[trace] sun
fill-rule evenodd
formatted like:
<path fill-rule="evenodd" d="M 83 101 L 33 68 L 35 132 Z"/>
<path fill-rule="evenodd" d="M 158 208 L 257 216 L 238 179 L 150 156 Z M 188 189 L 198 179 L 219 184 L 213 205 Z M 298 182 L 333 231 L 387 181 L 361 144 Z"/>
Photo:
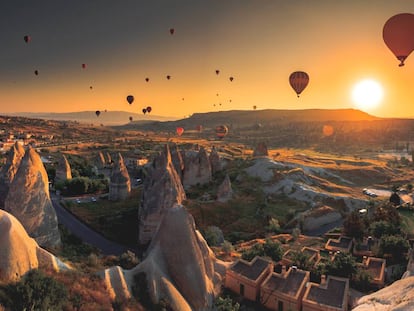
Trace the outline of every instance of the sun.
<path fill-rule="evenodd" d="M 356 107 L 364 111 L 369 111 L 375 109 L 379 105 L 383 98 L 383 89 L 380 83 L 374 80 L 370 79 L 366 79 L 360 81 L 355 84 L 352 90 L 352 99 Z"/>

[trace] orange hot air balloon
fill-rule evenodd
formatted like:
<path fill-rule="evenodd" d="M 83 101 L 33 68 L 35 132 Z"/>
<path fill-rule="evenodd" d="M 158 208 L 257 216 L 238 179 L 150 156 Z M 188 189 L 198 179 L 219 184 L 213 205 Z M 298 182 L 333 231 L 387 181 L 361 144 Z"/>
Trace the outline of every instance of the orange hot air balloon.
<path fill-rule="evenodd" d="M 128 95 L 126 98 L 127 102 L 130 104 L 132 104 L 134 100 L 134 96 L 132 95 Z"/>
<path fill-rule="evenodd" d="M 334 128 L 330 125 L 324 125 L 322 129 L 323 136 L 332 136 L 334 133 Z"/>
<path fill-rule="evenodd" d="M 296 71 L 292 73 L 289 78 L 289 82 L 291 86 L 295 91 L 298 97 L 306 87 L 308 85 L 309 81 L 309 77 L 307 73 L 302 71 Z"/>
<path fill-rule="evenodd" d="M 86 69 L 87 65 L 84 63 L 80 66 L 82 66 L 82 69 Z"/>
<path fill-rule="evenodd" d="M 414 14 L 408 13 L 402 13 L 393 16 L 386 21 L 383 28 L 383 40 L 387 46 L 400 62 L 399 67 L 404 66 L 404 62 L 406 59 L 414 49 Z"/>
<path fill-rule="evenodd" d="M 29 43 L 31 41 L 31 37 L 29 35 L 25 35 L 24 37 L 24 41 L 27 43 Z"/>
<path fill-rule="evenodd" d="M 172 36 L 175 32 L 175 29 L 174 28 L 170 28 L 169 31 Z"/>
<path fill-rule="evenodd" d="M 254 104 L 253 109 L 256 110 L 257 108 L 256 104 L 255 106 Z"/>
<path fill-rule="evenodd" d="M 143 108 L 142 111 L 144 115 L 147 113 L 147 109 L 145 108 Z"/>
<path fill-rule="evenodd" d="M 176 130 L 177 135 L 180 136 L 183 134 L 184 130 L 184 128 L 182 127 L 177 127 Z"/>
<path fill-rule="evenodd" d="M 227 126 L 223 125 L 220 125 L 216 127 L 215 130 L 217 138 L 222 139 L 228 134 L 228 130 Z"/>
<path fill-rule="evenodd" d="M 97 117 L 99 117 L 101 113 L 98 109 L 95 113 Z"/>
<path fill-rule="evenodd" d="M 146 106 L 146 111 L 149 113 L 151 113 L 152 109 L 151 105 L 150 107 L 149 105 L 147 108 Z"/>

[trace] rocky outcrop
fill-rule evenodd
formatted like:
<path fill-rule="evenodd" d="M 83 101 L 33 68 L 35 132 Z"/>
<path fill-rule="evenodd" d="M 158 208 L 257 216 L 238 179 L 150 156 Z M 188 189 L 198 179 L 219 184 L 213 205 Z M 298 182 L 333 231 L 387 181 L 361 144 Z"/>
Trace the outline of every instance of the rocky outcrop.
<path fill-rule="evenodd" d="M 207 183 L 212 180 L 212 172 L 210 163 L 208 155 L 205 149 L 202 146 L 198 152 L 194 151 L 189 151 L 185 153 L 184 161 L 183 184 L 185 189 L 198 184 L 202 185 Z"/>
<path fill-rule="evenodd" d="M 108 199 L 111 201 L 117 201 L 124 200 L 129 197 L 131 190 L 131 183 L 129 175 L 121 154 L 118 154 L 118 158 L 116 161 L 111 174 L 109 188 L 109 192 Z"/>
<path fill-rule="evenodd" d="M 48 177 L 40 157 L 34 149 L 28 149 L 25 154 L 21 162 L 14 179 L 10 186 L 10 188 L 4 204 L 6 210 L 16 217 L 21 223 L 29 235 L 35 239 L 39 245 L 51 247 L 56 246 L 60 244 L 60 237 L 58 227 L 57 217 L 50 198 L 49 192 Z"/>
<path fill-rule="evenodd" d="M 175 203 L 180 204 L 186 197 L 181 181 L 172 163 L 171 155 L 168 146 L 166 146 L 164 151 L 153 161 L 152 165 L 149 169 L 147 178 L 144 181 L 141 201 L 141 205 L 139 211 L 139 243 L 144 244 L 150 242 L 160 223 L 163 211 L 172 207 Z"/>
<path fill-rule="evenodd" d="M 213 146 L 210 153 L 209 158 L 210 163 L 211 167 L 212 174 L 222 170 L 222 165 L 219 154 L 218 155 L 217 149 Z"/>
<path fill-rule="evenodd" d="M 214 296 L 219 292 L 222 276 L 217 271 L 223 272 L 224 270 L 220 262 L 216 261 L 214 255 L 201 235 L 196 229 L 192 216 L 181 205 L 176 205 L 164 210 L 161 224 L 148 249 L 146 259 L 133 270 L 133 274 L 145 273 L 150 295 L 154 303 L 158 303 L 162 300 L 166 301 L 172 310 L 211 310 Z"/>
<path fill-rule="evenodd" d="M 268 150 L 266 145 L 263 141 L 256 146 L 256 147 L 253 152 L 253 157 L 266 157 L 270 154 L 268 154 Z"/>
<path fill-rule="evenodd" d="M 231 199 L 232 199 L 233 193 L 231 182 L 228 174 L 226 174 L 225 178 L 218 188 L 217 193 L 217 201 L 222 202 L 226 202 Z"/>
<path fill-rule="evenodd" d="M 181 181 L 183 177 L 184 165 L 184 161 L 179 150 L 177 145 L 174 143 L 170 143 L 169 146 L 172 162 L 175 169 L 177 173 L 180 178 Z"/>
<path fill-rule="evenodd" d="M 23 146 L 17 142 L 16 142 L 9 151 L 7 159 L 5 164 L 0 170 L 0 208 L 3 208 L 6 197 L 9 190 L 9 187 L 15 176 L 21 161 L 23 157 L 25 152 Z"/>
<path fill-rule="evenodd" d="M 38 268 L 53 269 L 57 271 L 70 268 L 48 252 L 40 248 L 34 239 L 30 238 L 20 222 L 12 215 L 0 209 L 0 247 L 1 251 L 0 262 L 0 283 L 3 282 L 7 283 L 17 281 L 27 272 L 32 269 Z"/>
<path fill-rule="evenodd" d="M 105 168 L 106 166 L 106 160 L 102 152 L 99 152 L 96 156 L 95 161 L 95 165 L 98 170 L 101 170 Z"/>
<path fill-rule="evenodd" d="M 110 153 L 108 151 L 106 154 L 106 166 L 108 166 L 108 167 L 113 165 L 113 163 L 114 163 Z"/>
<path fill-rule="evenodd" d="M 56 169 L 55 182 L 55 183 L 64 182 L 67 180 L 68 180 L 72 179 L 71 168 L 69 163 L 65 155 L 62 154 L 60 158 L 59 159 L 58 164 Z"/>
<path fill-rule="evenodd" d="M 308 232 L 306 231 L 311 231 L 321 227 L 329 224 L 334 223 L 342 219 L 342 215 L 334 209 L 328 206 L 322 206 L 306 213 L 304 213 L 303 218 L 303 231 Z"/>

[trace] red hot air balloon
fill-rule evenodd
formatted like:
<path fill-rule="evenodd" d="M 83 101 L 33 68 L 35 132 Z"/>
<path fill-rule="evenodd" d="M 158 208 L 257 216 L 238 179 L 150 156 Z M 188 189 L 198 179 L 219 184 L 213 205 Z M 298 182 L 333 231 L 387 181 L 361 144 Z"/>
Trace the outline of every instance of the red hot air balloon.
<path fill-rule="evenodd" d="M 82 69 L 86 69 L 87 65 L 84 63 L 80 66 L 82 66 Z"/>
<path fill-rule="evenodd" d="M 231 77 L 228 79 L 232 82 L 234 79 L 235 78 Z"/>
<path fill-rule="evenodd" d="M 295 91 L 298 97 L 304 89 L 305 89 L 309 82 L 309 77 L 307 73 L 302 71 L 296 71 L 291 74 L 289 78 L 289 82 L 291 86 Z"/>
<path fill-rule="evenodd" d="M 414 14 L 408 13 L 402 13 L 393 16 L 386 21 L 383 28 L 383 40 L 387 46 L 400 62 L 399 67 L 404 66 L 404 62 L 406 59 L 414 49 Z"/>
<path fill-rule="evenodd" d="M 145 108 L 143 108 L 142 111 L 144 115 L 147 113 L 147 109 Z"/>
<path fill-rule="evenodd" d="M 177 127 L 176 130 L 177 135 L 180 136 L 183 134 L 184 130 L 184 128 L 182 127 Z"/>
<path fill-rule="evenodd" d="M 97 117 L 99 117 L 101 113 L 98 109 L 95 113 Z"/>
<path fill-rule="evenodd" d="M 29 43 L 31 41 L 31 37 L 29 35 L 25 35 L 24 37 L 24 41 L 27 43 Z"/>
<path fill-rule="evenodd" d="M 149 78 L 145 78 L 145 81 L 148 82 L 149 82 Z"/>
<path fill-rule="evenodd" d="M 216 75 L 219 75 L 220 71 L 221 70 L 215 70 Z"/>
<path fill-rule="evenodd" d="M 169 31 L 172 36 L 175 32 L 175 29 L 174 28 L 170 28 Z"/>
<path fill-rule="evenodd" d="M 126 98 L 127 102 L 130 104 L 132 104 L 134 100 L 134 96 L 132 95 L 128 95 Z"/>
<path fill-rule="evenodd" d="M 228 130 L 227 126 L 223 125 L 218 125 L 220 126 L 217 126 L 215 130 L 217 138 L 222 139 L 228 134 Z"/>
<path fill-rule="evenodd" d="M 150 113 L 151 113 L 152 109 L 151 105 L 150 107 L 149 105 L 146 109 L 147 112 Z"/>

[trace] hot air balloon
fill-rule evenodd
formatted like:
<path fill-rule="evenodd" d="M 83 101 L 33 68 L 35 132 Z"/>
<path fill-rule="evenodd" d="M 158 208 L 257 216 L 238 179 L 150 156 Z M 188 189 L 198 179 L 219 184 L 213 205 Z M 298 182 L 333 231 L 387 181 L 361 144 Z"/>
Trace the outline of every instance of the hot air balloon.
<path fill-rule="evenodd" d="M 24 37 L 24 41 L 27 43 L 29 43 L 31 41 L 31 37 L 29 35 L 25 35 Z"/>
<path fill-rule="evenodd" d="M 149 78 L 145 78 L 145 81 L 148 82 L 149 82 Z"/>
<path fill-rule="evenodd" d="M 176 130 L 177 135 L 180 136 L 183 134 L 184 130 L 184 128 L 182 127 L 177 127 Z"/>
<path fill-rule="evenodd" d="M 151 113 L 152 109 L 151 105 L 150 107 L 149 105 L 146 109 L 147 112 L 150 113 Z"/>
<path fill-rule="evenodd" d="M 221 70 L 215 70 L 216 75 L 219 75 L 220 71 Z"/>
<path fill-rule="evenodd" d="M 101 113 L 98 109 L 95 113 L 97 117 L 99 117 Z"/>
<path fill-rule="evenodd" d="M 143 108 L 142 111 L 144 115 L 147 113 L 147 109 L 145 108 Z"/>
<path fill-rule="evenodd" d="M 220 125 L 216 127 L 215 130 L 217 138 L 222 139 L 228 134 L 228 130 L 227 126 L 223 125 Z"/>
<path fill-rule="evenodd" d="M 175 31 L 175 29 L 174 28 L 170 28 L 169 31 L 171 35 L 173 35 Z"/>
<path fill-rule="evenodd" d="M 88 87 L 92 90 L 93 88 L 93 86 Z"/>
<path fill-rule="evenodd" d="M 234 78 L 233 77 L 229 77 L 229 80 L 232 82 Z"/>
<path fill-rule="evenodd" d="M 256 110 L 257 108 L 257 106 L 255 104 L 253 107 L 253 110 Z"/>
<path fill-rule="evenodd" d="M 126 98 L 127 102 L 130 104 L 132 104 L 134 100 L 134 96 L 132 95 L 128 95 Z"/>
<path fill-rule="evenodd" d="M 309 82 L 309 77 L 307 73 L 302 71 L 296 71 L 292 73 L 289 78 L 289 82 L 291 86 L 295 91 L 298 97 L 304 89 L 305 89 Z"/>
<path fill-rule="evenodd" d="M 129 121 L 133 121 L 133 117 L 131 115 L 129 118 Z"/>
<path fill-rule="evenodd" d="M 36 75 L 40 74 L 39 73 L 38 70 L 35 70 L 34 73 Z"/>
<path fill-rule="evenodd" d="M 166 77 L 169 81 L 171 77 L 172 76 L 168 75 Z"/>
<path fill-rule="evenodd" d="M 383 40 L 387 46 L 400 62 L 399 67 L 404 66 L 404 62 L 406 59 L 414 49 L 414 14 L 408 13 L 402 13 L 393 16 L 386 21 L 383 28 Z"/>
<path fill-rule="evenodd" d="M 82 66 L 82 69 L 86 69 L 87 65 L 84 63 L 80 66 Z"/>

